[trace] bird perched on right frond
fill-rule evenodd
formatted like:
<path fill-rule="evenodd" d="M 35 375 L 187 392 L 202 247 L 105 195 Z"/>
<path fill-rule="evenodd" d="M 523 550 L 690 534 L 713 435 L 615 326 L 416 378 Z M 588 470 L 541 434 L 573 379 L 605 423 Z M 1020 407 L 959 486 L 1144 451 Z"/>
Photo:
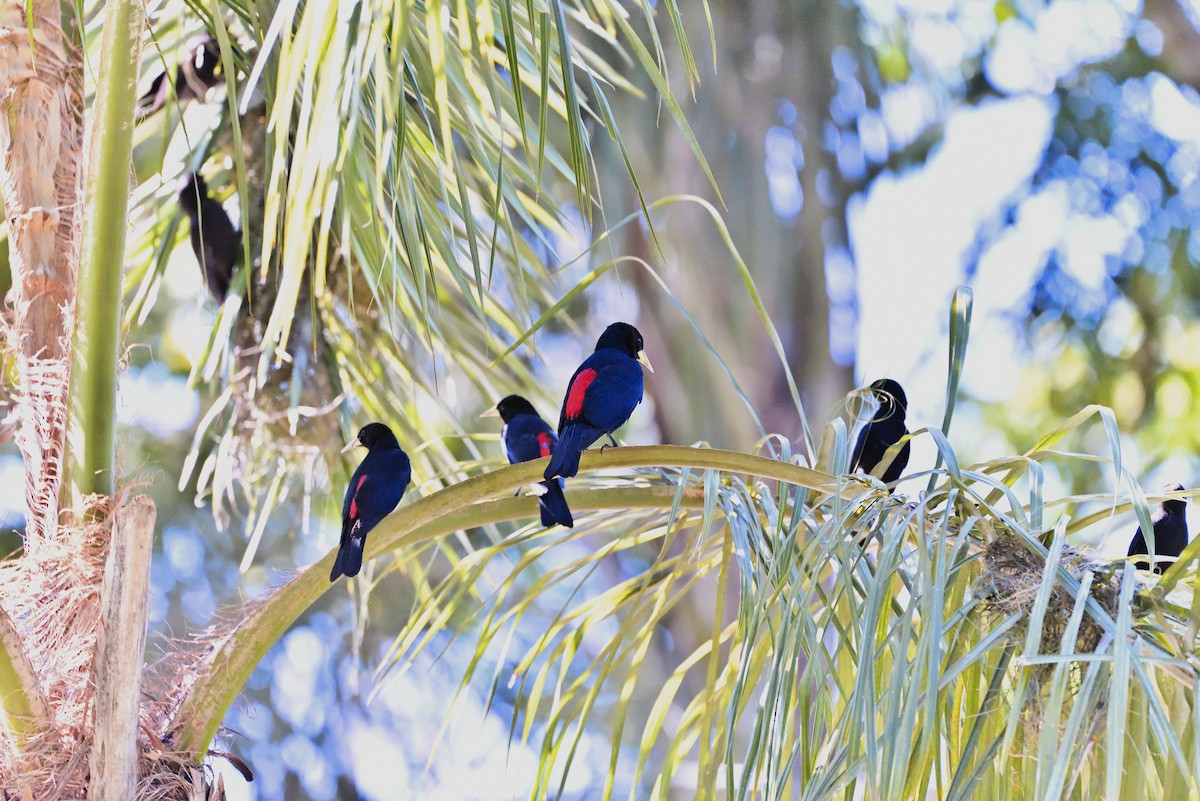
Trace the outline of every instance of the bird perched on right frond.
<path fill-rule="evenodd" d="M 1179 556 L 1187 545 L 1189 540 L 1186 517 L 1186 501 L 1181 499 L 1167 499 L 1162 502 L 1152 518 L 1155 556 L 1154 573 L 1161 573 Z M 1128 556 L 1149 555 L 1149 547 L 1140 525 L 1134 535 L 1127 552 Z M 1182 485 L 1175 483 L 1164 486 L 1163 492 L 1180 492 L 1184 489 Z M 1139 560 L 1134 564 L 1138 569 L 1145 570 L 1152 568 L 1148 561 Z"/>
<path fill-rule="evenodd" d="M 851 457 L 850 471 L 860 469 L 869 474 L 873 473 L 889 448 L 902 440 L 908 433 L 906 426 L 907 398 L 899 382 L 891 379 L 880 379 L 873 383 L 870 389 L 879 404 L 877 411 L 861 432 L 857 440 Z M 892 483 L 898 479 L 907 465 L 910 455 L 910 443 L 905 441 L 883 473 L 882 480 L 886 483 Z"/>
<path fill-rule="evenodd" d="M 501 437 L 509 463 L 514 464 L 550 456 L 558 443 L 558 438 L 549 424 L 545 422 L 526 398 L 518 395 L 509 395 L 501 400 L 492 410 L 485 412 L 483 416 L 500 416 L 504 424 Z M 547 528 L 557 524 L 573 528 L 573 517 L 563 493 L 562 479 L 542 481 L 544 492 L 538 496 L 541 524 Z"/>

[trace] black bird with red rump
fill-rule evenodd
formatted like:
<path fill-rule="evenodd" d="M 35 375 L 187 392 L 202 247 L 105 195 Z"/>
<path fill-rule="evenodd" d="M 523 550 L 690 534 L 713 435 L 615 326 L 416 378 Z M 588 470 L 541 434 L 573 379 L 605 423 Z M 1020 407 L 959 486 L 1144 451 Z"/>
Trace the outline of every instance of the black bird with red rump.
<path fill-rule="evenodd" d="M 857 439 L 851 459 L 851 471 L 861 468 L 865 473 L 872 473 L 890 447 L 901 441 L 908 433 L 906 426 L 907 398 L 899 383 L 891 379 L 879 379 L 869 387 L 879 404 L 872 420 L 868 422 Z M 900 477 L 910 458 L 910 444 L 906 440 L 882 475 L 884 483 L 894 482 Z"/>
<path fill-rule="evenodd" d="M 581 452 L 602 436 L 608 436 L 613 445 L 612 432 L 625 423 L 642 399 L 644 382 L 642 368 L 653 370 L 645 354 L 642 335 L 630 324 L 619 322 L 609 326 L 598 339 L 594 353 L 583 362 L 571 378 L 560 416 L 558 429 L 559 440 L 544 475 L 547 479 L 576 476 Z"/>
<path fill-rule="evenodd" d="M 1173 561 L 1158 561 L 1162 557 L 1177 558 L 1187 545 L 1189 540 L 1186 516 L 1186 501 L 1181 499 L 1167 499 L 1162 502 L 1152 519 L 1154 539 L 1155 561 L 1153 572 L 1162 573 Z M 1142 555 L 1149 555 L 1149 550 L 1145 535 L 1139 525 L 1127 552 L 1129 556 Z M 1180 492 L 1184 489 L 1182 485 L 1175 483 L 1163 487 L 1164 492 Z M 1145 570 L 1152 568 L 1148 561 L 1140 560 L 1134 563 L 1138 569 Z"/>
<path fill-rule="evenodd" d="M 558 443 L 558 438 L 549 424 L 544 421 L 526 398 L 516 395 L 509 395 L 501 400 L 494 409 L 485 412 L 483 416 L 499 416 L 504 422 L 501 437 L 509 463 L 514 464 L 550 456 Z M 562 479 L 541 482 L 545 490 L 539 497 L 541 524 L 547 528 L 557 524 L 573 528 L 573 518 L 563 493 Z"/>
<path fill-rule="evenodd" d="M 206 181 L 197 172 L 188 175 L 178 195 L 180 206 L 190 219 L 190 242 L 197 261 L 202 269 L 207 287 L 216 301 L 221 304 L 226 298 L 236 263 L 241 252 L 241 235 L 235 228 L 223 206 L 209 195 Z"/>
<path fill-rule="evenodd" d="M 365 447 L 369 451 L 354 473 L 344 498 L 342 530 L 339 549 L 330 577 L 330 582 L 342 575 L 354 577 L 361 569 L 366 535 L 398 505 L 410 481 L 411 467 L 409 458 L 388 426 L 375 422 L 362 427 L 355 439 L 342 450 L 343 454 L 357 447 Z"/>

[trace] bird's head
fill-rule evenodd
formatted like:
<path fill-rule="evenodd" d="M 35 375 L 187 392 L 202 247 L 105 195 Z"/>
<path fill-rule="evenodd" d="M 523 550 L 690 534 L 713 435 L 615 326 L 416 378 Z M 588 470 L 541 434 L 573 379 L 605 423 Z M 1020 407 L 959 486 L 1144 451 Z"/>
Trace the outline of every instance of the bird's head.
<path fill-rule="evenodd" d="M 186 211 L 194 213 L 198 208 L 201 200 L 208 196 L 207 183 L 200 174 L 194 172 L 186 175 L 181 184 L 178 194 L 180 205 Z"/>
<path fill-rule="evenodd" d="M 1169 513 L 1185 513 L 1186 509 L 1186 500 L 1182 499 L 1169 499 L 1163 501 L 1162 505 L 1165 511 Z M 1169 493 L 1181 492 L 1185 489 L 1180 483 L 1168 482 L 1162 488 L 1162 492 Z"/>
<path fill-rule="evenodd" d="M 399 444 L 395 436 L 389 427 L 383 423 L 373 422 L 363 427 L 358 433 L 355 439 L 349 443 L 341 450 L 345 454 L 356 447 L 364 447 L 370 450 L 381 447 L 399 448 Z"/>
<path fill-rule="evenodd" d="M 627 323 L 620 322 L 609 325 L 597 341 L 596 350 L 609 348 L 618 350 L 635 359 L 651 372 L 654 372 L 650 362 L 644 351 L 644 342 L 641 334 L 634 326 Z"/>
<path fill-rule="evenodd" d="M 906 415 L 907 401 L 904 391 L 897 381 L 890 379 L 880 379 L 871 384 L 871 390 L 879 403 L 879 410 L 876 414 L 876 419 L 885 419 L 897 414 L 902 418 Z"/>
<path fill-rule="evenodd" d="M 509 395 L 498 402 L 496 406 L 484 412 L 480 417 L 500 417 L 505 424 L 509 423 L 514 417 L 525 414 L 537 415 L 536 410 L 528 400 L 518 395 Z"/>

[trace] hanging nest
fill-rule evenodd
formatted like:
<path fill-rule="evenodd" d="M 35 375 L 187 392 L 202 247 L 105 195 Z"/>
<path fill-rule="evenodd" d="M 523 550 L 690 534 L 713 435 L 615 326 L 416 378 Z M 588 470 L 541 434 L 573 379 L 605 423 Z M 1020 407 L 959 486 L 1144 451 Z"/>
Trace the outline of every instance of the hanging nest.
<path fill-rule="evenodd" d="M 1029 616 L 1042 583 L 1046 564 L 1042 557 L 1032 552 L 1012 534 L 1000 533 L 985 541 L 983 555 L 984 569 L 975 589 L 990 610 L 1006 617 L 1015 613 L 1023 615 L 1021 621 L 1010 630 L 1010 640 L 1021 645 L 1027 640 Z M 1064 546 L 1059 564 L 1079 581 L 1088 570 L 1094 573 L 1089 595 L 1112 616 L 1116 616 L 1120 594 L 1120 580 L 1106 561 L 1097 560 L 1090 551 Z M 1056 583 L 1052 590 L 1042 624 L 1038 654 L 1057 654 L 1062 652 L 1064 637 L 1076 602 L 1075 598 Z M 1103 635 L 1103 628 L 1086 612 L 1081 621 L 1073 649 L 1078 654 L 1093 653 Z"/>
<path fill-rule="evenodd" d="M 1020 614 L 1019 622 L 1009 630 L 1008 640 L 1019 649 L 1023 648 L 1028 636 L 1030 615 L 1043 580 L 1046 562 L 1040 555 L 1034 553 L 1009 531 L 999 531 L 984 539 L 983 568 L 974 590 L 984 601 L 984 609 L 1002 618 Z M 1112 616 L 1116 617 L 1121 591 L 1121 581 L 1108 562 L 1096 559 L 1092 551 L 1064 546 L 1058 563 L 1075 579 L 1081 580 L 1088 570 L 1094 575 L 1088 595 Z M 1038 654 L 1058 654 L 1064 651 L 1063 641 L 1077 599 L 1055 581 L 1043 619 L 1037 649 Z M 1103 628 L 1085 610 L 1071 650 L 1076 654 L 1091 654 L 1098 648 L 1104 634 Z M 1054 671 L 1054 664 L 1031 665 L 1031 716 L 1037 720 L 1041 687 L 1046 685 Z M 1082 677 L 1080 664 L 1075 662 L 1072 666 L 1071 686 L 1075 688 Z"/>

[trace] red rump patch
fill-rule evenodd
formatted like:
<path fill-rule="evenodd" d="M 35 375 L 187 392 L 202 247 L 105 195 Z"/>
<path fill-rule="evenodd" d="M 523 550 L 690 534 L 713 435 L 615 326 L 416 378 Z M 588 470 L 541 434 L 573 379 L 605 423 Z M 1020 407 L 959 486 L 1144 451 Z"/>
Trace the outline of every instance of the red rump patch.
<path fill-rule="evenodd" d="M 551 436 L 548 432 L 541 432 L 537 434 L 537 438 L 539 445 L 540 456 L 545 457 L 551 455 L 552 447 L 553 444 Z"/>
<path fill-rule="evenodd" d="M 570 386 L 565 405 L 565 413 L 567 418 L 575 418 L 581 414 L 587 389 L 598 374 L 596 370 L 588 368 L 580 372 Z"/>
<path fill-rule="evenodd" d="M 349 511 L 349 516 L 351 520 L 357 519 L 358 513 L 356 499 L 357 494 L 363 483 L 367 480 L 367 476 L 363 475 L 359 480 L 354 490 L 354 496 L 352 496 Z"/>

